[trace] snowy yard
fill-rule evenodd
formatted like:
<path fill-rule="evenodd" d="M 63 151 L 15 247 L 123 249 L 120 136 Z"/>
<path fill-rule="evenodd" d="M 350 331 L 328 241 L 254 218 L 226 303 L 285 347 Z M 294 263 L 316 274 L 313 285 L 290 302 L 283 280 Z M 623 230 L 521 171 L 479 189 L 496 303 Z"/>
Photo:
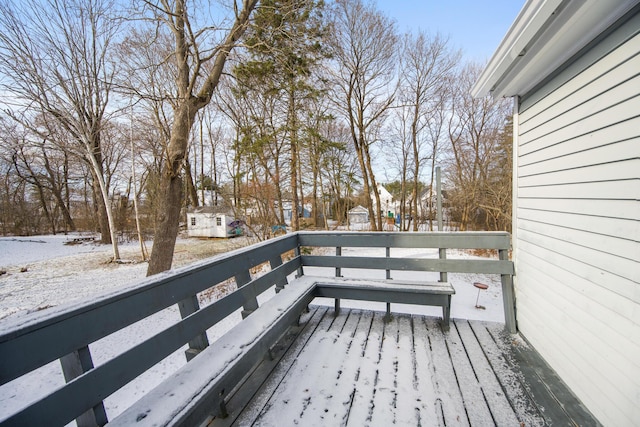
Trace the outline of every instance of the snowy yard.
<path fill-rule="evenodd" d="M 146 275 L 146 263 L 117 264 L 108 262 L 111 254 L 109 246 L 86 243 L 75 245 L 64 244 L 75 236 L 37 236 L 25 238 L 0 238 L 0 269 L 7 272 L 0 276 L 0 330 L 5 329 L 31 313 L 52 310 L 62 305 L 76 303 L 136 282 Z M 452 303 L 451 318 L 504 322 L 500 281 L 499 276 L 449 273 L 449 281 L 456 290 Z M 173 306 L 90 345 L 95 364 L 99 365 L 180 319 L 179 311 Z M 55 361 L 34 372 L 0 387 L 0 416 L 18 409 L 64 383 L 59 361 Z M 111 419 L 185 363 L 184 347 L 105 400 L 107 415 Z M 240 246 L 241 240 L 212 240 L 178 239 L 174 266 L 184 265 L 224 250 Z M 238 312 L 208 331 L 209 340 L 214 341 L 241 320 Z M 441 317 L 441 309 L 434 307 L 394 305 L 391 310 Z M 393 256 L 437 257 L 437 250 L 395 249 Z M 139 260 L 139 244 L 135 242 L 121 246 L 122 259 Z M 342 307 L 355 307 L 384 311 L 384 303 L 344 302 Z M 474 281 L 489 284 L 488 290 L 481 291 L 479 304 L 486 309 L 474 308 L 479 291 L 473 285 Z M 467 253 L 453 252 L 450 257 L 470 257 Z M 316 299 L 315 304 L 333 305 L 333 300 L 324 301 Z M 203 305 L 217 296 L 201 297 Z M 437 280 L 437 273 L 423 273 L 432 275 L 426 280 Z M 357 255 L 371 255 L 360 248 Z M 413 280 L 426 279 L 422 276 Z"/>

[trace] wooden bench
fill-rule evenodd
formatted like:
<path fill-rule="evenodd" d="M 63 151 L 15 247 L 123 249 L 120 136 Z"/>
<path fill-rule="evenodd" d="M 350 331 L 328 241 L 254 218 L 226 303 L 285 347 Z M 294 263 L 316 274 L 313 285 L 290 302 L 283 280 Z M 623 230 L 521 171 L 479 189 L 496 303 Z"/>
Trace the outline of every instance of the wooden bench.
<path fill-rule="evenodd" d="M 452 285 L 447 282 L 422 282 L 390 280 L 371 280 L 315 277 L 316 285 L 316 296 L 334 298 L 336 314 L 340 311 L 340 299 L 374 301 L 387 303 L 387 319 L 390 319 L 390 304 L 395 303 L 440 306 L 443 312 L 443 327 L 447 330 L 450 320 L 451 297 L 456 292 Z"/>
<path fill-rule="evenodd" d="M 225 415 L 224 402 L 226 397 L 265 356 L 292 324 L 296 323 L 299 317 L 314 297 L 315 280 L 303 276 L 287 286 L 275 297 L 264 303 L 241 322 L 195 357 L 191 361 L 168 378 L 120 415 L 110 422 L 108 426 L 157 426 L 161 425 L 184 426 L 198 425 L 218 408 L 220 413 Z"/>
<path fill-rule="evenodd" d="M 375 301 L 443 306 L 443 324 L 448 327 L 451 296 L 455 291 L 449 283 L 430 283 L 358 280 L 311 276 L 301 276 L 290 283 L 275 297 L 264 303 L 241 322 L 205 349 L 201 353 L 109 423 L 108 426 L 156 426 L 160 425 L 187 426 L 197 425 L 210 415 L 225 414 L 225 398 L 243 379 L 269 352 L 315 297 L 325 297 Z"/>

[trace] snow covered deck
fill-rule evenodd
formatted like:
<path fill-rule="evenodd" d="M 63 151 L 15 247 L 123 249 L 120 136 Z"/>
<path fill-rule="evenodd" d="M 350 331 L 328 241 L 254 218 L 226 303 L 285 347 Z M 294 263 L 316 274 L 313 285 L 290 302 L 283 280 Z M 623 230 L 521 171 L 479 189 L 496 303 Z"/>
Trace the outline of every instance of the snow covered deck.
<path fill-rule="evenodd" d="M 475 426 L 598 425 L 596 422 L 528 345 L 511 335 L 505 334 L 503 324 L 462 320 L 453 320 L 450 332 L 443 332 L 437 318 L 395 313 L 390 323 L 384 322 L 385 312 L 348 309 L 335 316 L 333 308 L 312 305 L 309 313 L 304 315 L 299 326 L 272 352 L 273 359 L 265 360 L 233 395 L 226 406 L 228 417 L 211 420 L 210 426 L 345 426 L 388 426 L 392 425 L 435 426 L 469 425 Z"/>

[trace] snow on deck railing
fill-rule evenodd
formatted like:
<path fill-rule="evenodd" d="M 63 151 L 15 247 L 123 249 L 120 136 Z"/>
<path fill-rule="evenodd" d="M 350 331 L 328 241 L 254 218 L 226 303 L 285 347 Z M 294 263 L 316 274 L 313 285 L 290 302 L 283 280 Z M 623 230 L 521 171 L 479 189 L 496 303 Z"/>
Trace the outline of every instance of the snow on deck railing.
<path fill-rule="evenodd" d="M 508 259 L 511 238 L 508 233 L 471 232 L 467 233 L 361 233 L 297 232 L 208 259 L 189 266 L 150 277 L 121 291 L 58 311 L 34 313 L 11 324 L 5 324 L 0 332 L 0 386 L 58 359 L 62 362 L 66 384 L 14 413 L 0 415 L 2 425 L 64 425 L 76 419 L 78 425 L 104 425 L 108 422 L 102 401 L 188 342 L 187 361 L 209 345 L 206 334 L 208 329 L 240 308 L 244 318 L 258 308 L 257 297 L 270 288 L 281 289 L 287 284 L 287 277 L 296 272 L 300 277 L 305 266 L 319 266 L 336 268 L 336 277 L 342 268 L 378 269 L 387 270 L 387 279 L 391 270 L 484 273 L 501 274 L 507 331 L 516 332 L 512 283 L 513 265 Z M 182 320 L 98 366 L 94 366 L 88 345 L 174 304 L 178 304 Z M 494 249 L 499 251 L 499 260 L 396 258 L 390 257 L 390 248 Z M 206 307 L 199 307 L 197 294 L 233 278 L 238 289 Z M 341 247 L 386 247 L 385 257 L 357 257 L 341 256 Z M 309 255 L 305 247 L 335 247 L 337 256 Z M 260 277 L 252 278 L 251 270 L 269 262 L 271 270 Z"/>

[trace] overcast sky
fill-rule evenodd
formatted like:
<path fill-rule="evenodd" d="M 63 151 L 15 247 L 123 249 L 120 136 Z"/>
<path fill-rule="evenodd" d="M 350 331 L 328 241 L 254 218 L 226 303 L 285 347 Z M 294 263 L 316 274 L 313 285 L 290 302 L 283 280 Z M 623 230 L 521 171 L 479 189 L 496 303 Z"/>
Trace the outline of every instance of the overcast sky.
<path fill-rule="evenodd" d="M 451 47 L 462 49 L 465 59 L 483 62 L 487 61 L 496 49 L 519 12 L 524 5 L 525 0 L 377 0 L 378 9 L 396 20 L 399 31 L 403 32 L 421 29 L 429 33 L 439 33 L 450 37 Z"/>

